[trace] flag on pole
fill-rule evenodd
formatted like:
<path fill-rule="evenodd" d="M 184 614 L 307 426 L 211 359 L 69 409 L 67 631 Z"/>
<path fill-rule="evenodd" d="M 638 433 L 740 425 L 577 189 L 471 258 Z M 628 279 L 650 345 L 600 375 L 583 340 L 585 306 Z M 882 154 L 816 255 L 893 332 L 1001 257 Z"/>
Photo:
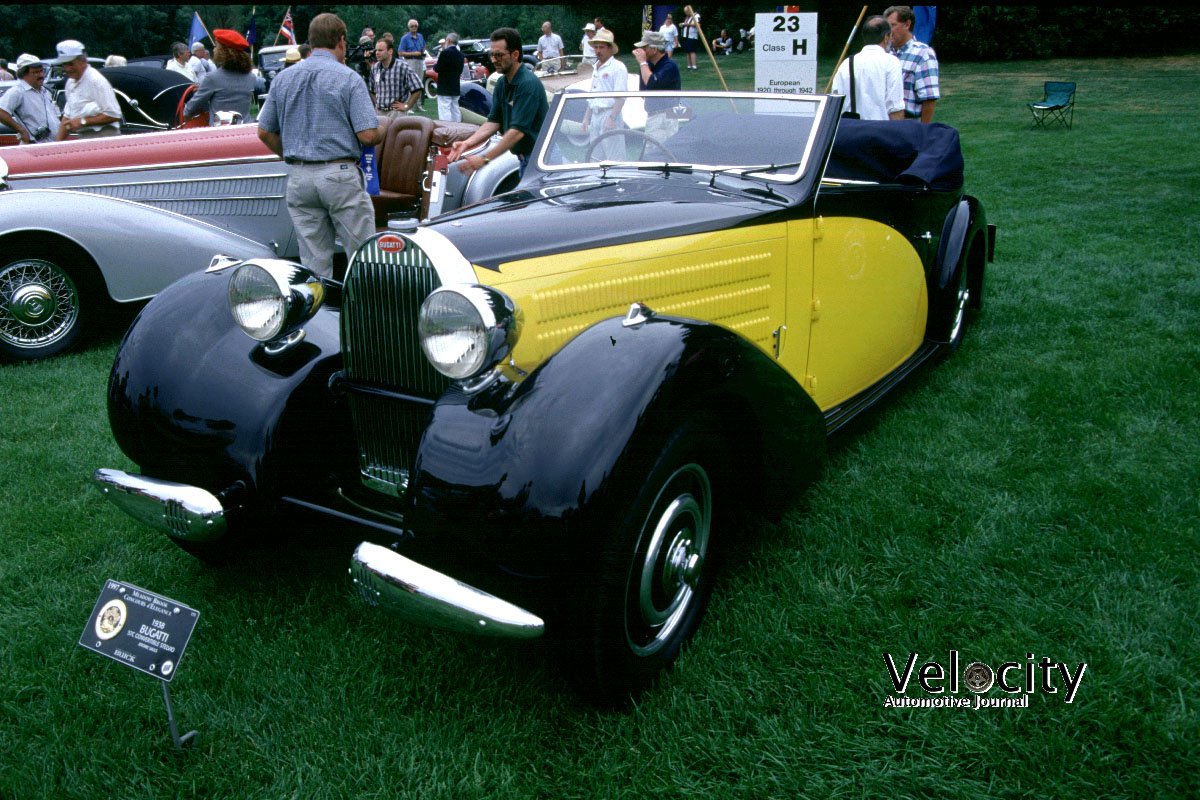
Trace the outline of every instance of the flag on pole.
<path fill-rule="evenodd" d="M 210 38 L 208 32 L 200 18 L 198 12 L 194 12 L 189 34 L 188 39 L 189 50 L 193 44 L 206 38 Z"/>
<path fill-rule="evenodd" d="M 256 45 L 257 37 L 255 7 L 252 10 L 252 16 L 245 37 L 252 48 Z"/>
<path fill-rule="evenodd" d="M 294 45 L 296 44 L 293 19 L 290 13 L 290 6 L 287 11 L 280 27 L 279 34 L 285 38 L 289 44 Z"/>
<path fill-rule="evenodd" d="M 933 38 L 936 21 L 936 7 L 932 6 L 912 6 L 914 16 L 913 35 L 918 41 L 929 44 Z"/>

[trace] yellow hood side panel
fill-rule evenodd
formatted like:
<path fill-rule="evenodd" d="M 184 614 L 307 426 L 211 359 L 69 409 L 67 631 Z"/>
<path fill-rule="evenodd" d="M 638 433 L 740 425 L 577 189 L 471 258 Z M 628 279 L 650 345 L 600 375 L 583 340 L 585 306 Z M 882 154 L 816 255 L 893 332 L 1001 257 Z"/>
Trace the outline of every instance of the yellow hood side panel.
<path fill-rule="evenodd" d="M 646 242 L 639 242 L 514 261 L 502 265 L 499 273 L 476 267 L 478 279 L 508 294 L 524 313 L 524 329 L 512 356 L 518 368 L 529 373 L 576 335 L 602 319 L 625 315 L 633 302 L 643 303 L 659 314 L 700 319 L 731 329 L 773 355 L 775 329 L 783 322 L 787 259 L 786 227 L 783 222 Z"/>
<path fill-rule="evenodd" d="M 914 353 L 924 338 L 928 301 L 924 267 L 915 249 L 896 229 L 871 220 L 849 217 L 819 219 L 815 251 L 813 314 L 806 388 L 822 410 L 828 410 L 877 382 Z"/>

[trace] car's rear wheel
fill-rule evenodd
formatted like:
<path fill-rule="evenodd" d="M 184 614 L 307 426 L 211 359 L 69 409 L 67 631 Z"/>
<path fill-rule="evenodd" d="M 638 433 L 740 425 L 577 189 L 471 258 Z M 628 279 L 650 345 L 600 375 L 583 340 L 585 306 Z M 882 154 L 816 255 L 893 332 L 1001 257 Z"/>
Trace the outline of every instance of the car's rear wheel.
<path fill-rule="evenodd" d="M 708 438 L 695 426 L 686 426 L 671 437 L 644 479 L 637 482 L 637 493 L 628 513 L 606 535 L 599 554 L 597 585 L 590 611 L 591 626 L 580 654 L 584 658 L 573 676 L 586 693 L 602 704 L 622 704 L 654 683 L 663 672 L 671 667 L 702 618 L 712 586 L 712 554 L 715 493 L 712 471 L 718 462 Z"/>
<path fill-rule="evenodd" d="M 32 257 L 18 257 L 0 266 L 0 353 L 13 360 L 35 360 L 55 355 L 71 347 L 80 335 L 84 315 L 81 294 L 76 280 L 68 270 L 52 256 L 48 258 Z"/>
<path fill-rule="evenodd" d="M 433 98 L 437 97 L 438 86 L 436 80 L 430 77 L 425 77 L 423 85 L 423 90 L 426 97 Z"/>
<path fill-rule="evenodd" d="M 971 299 L 969 273 L 966 264 L 961 264 L 958 269 L 953 292 L 948 298 L 948 307 L 946 321 L 946 340 L 951 351 L 956 351 L 962 342 L 966 332 L 968 308 Z"/>

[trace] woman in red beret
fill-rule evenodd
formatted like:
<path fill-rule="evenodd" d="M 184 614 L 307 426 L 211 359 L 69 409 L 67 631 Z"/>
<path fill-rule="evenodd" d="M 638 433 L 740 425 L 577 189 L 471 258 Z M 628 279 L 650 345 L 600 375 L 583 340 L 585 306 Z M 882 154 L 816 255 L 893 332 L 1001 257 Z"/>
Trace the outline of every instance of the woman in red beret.
<path fill-rule="evenodd" d="M 249 121 L 250 107 L 256 82 L 249 54 L 249 43 L 237 31 L 226 29 L 215 29 L 211 35 L 216 42 L 213 59 L 218 69 L 204 76 L 183 110 L 185 118 L 208 110 L 210 125 L 219 124 L 218 111 L 235 112 L 240 115 L 239 121 Z"/>

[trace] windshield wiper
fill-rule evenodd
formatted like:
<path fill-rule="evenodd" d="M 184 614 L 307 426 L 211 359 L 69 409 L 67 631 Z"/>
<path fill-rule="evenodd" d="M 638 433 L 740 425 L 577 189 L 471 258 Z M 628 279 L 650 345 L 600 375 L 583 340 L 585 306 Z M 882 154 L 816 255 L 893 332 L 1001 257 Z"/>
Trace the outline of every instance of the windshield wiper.
<path fill-rule="evenodd" d="M 637 167 L 638 171 L 647 171 L 662 172 L 664 177 L 672 173 L 685 174 L 692 174 L 696 169 L 689 165 L 672 164 L 663 162 L 663 164 Z"/>
<path fill-rule="evenodd" d="M 742 167 L 732 167 L 717 171 L 720 174 L 734 174 L 740 176 L 744 176 L 761 172 L 771 172 L 779 170 L 793 168 L 801 166 L 804 162 L 802 161 L 796 161 L 777 164 L 758 165 Z"/>

